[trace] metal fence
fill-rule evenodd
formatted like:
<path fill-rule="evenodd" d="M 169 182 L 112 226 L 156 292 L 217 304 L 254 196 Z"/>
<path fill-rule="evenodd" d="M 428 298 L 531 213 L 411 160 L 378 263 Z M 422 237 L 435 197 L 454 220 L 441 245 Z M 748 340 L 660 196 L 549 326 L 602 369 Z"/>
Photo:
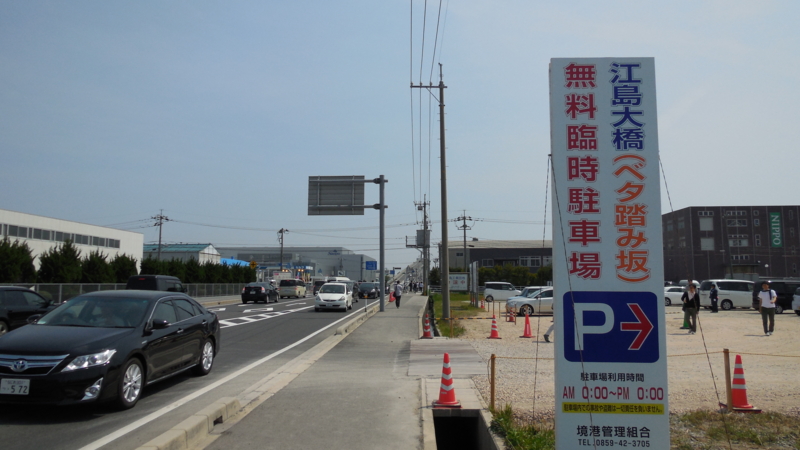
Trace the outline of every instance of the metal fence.
<path fill-rule="evenodd" d="M 20 283 L 18 284 L 3 284 L 6 285 L 21 286 L 29 288 L 37 292 L 47 299 L 51 299 L 57 303 L 61 303 L 79 295 L 91 292 L 107 290 L 125 290 L 126 283 L 107 284 L 87 283 L 73 283 L 69 284 L 49 283 L 39 283 L 31 284 Z M 187 294 L 194 298 L 226 296 L 239 295 L 245 283 L 217 284 L 199 284 L 183 284 L 187 289 Z"/>

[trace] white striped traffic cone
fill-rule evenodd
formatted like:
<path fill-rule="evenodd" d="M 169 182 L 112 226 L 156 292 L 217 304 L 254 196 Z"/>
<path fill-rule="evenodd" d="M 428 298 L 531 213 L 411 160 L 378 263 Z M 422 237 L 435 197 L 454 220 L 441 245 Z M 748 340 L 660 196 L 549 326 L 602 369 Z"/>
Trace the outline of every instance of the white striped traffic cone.
<path fill-rule="evenodd" d="M 488 339 L 502 339 L 499 335 L 498 329 L 495 316 L 493 314 L 492 320 L 492 324 L 491 333 Z"/>
<path fill-rule="evenodd" d="M 439 395 L 439 399 L 433 402 L 433 407 L 461 408 L 461 403 L 455 399 L 454 381 L 452 377 L 452 371 L 450 365 L 449 353 L 444 353 L 443 370 Z"/>
<path fill-rule="evenodd" d="M 429 320 L 428 315 L 426 315 L 423 330 L 423 334 L 422 339 L 433 339 L 431 327 Z"/>
<path fill-rule="evenodd" d="M 741 356 L 736 354 L 734 371 L 731 388 L 732 390 L 732 398 L 733 408 L 736 410 L 756 410 L 755 407 L 748 403 L 744 373 Z"/>

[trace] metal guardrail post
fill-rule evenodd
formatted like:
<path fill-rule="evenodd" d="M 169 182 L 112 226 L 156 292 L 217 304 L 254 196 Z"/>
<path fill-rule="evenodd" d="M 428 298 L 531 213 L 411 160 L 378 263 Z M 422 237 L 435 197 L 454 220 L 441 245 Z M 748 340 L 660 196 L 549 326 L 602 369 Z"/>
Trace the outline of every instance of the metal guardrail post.
<path fill-rule="evenodd" d="M 730 362 L 729 349 L 725 348 L 723 351 L 724 364 L 725 374 L 727 410 L 729 412 L 733 412 L 733 407 L 732 392 L 731 381 Z"/>
<path fill-rule="evenodd" d="M 496 355 L 491 353 L 490 362 L 491 371 L 490 380 L 490 411 L 494 412 L 495 408 L 495 393 L 496 391 L 495 386 L 496 364 Z"/>

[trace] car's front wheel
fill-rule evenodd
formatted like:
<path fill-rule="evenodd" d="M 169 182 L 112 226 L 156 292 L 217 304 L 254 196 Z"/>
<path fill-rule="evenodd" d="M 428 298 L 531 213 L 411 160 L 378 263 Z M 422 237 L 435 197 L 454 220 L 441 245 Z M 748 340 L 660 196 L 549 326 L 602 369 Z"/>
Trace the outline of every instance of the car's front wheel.
<path fill-rule="evenodd" d="M 665 297 L 665 306 L 669 306 L 671 305 L 671 301 L 669 297 Z"/>
<path fill-rule="evenodd" d="M 732 301 L 725 299 L 727 300 L 723 300 L 720 304 L 722 310 L 728 311 L 733 309 L 733 306 Z"/>
<path fill-rule="evenodd" d="M 523 305 L 520 309 L 520 314 L 524 316 L 524 315 L 528 315 L 528 316 L 532 315 L 534 311 L 531 305 Z"/>
<path fill-rule="evenodd" d="M 778 314 L 782 314 L 784 311 L 783 307 L 777 304 L 776 303 L 775 313 Z"/>
<path fill-rule="evenodd" d="M 121 372 L 122 376 L 118 388 L 118 396 L 117 403 L 123 409 L 130 409 L 137 403 L 141 396 L 144 378 L 141 361 L 136 358 L 132 358 L 125 363 Z"/>
<path fill-rule="evenodd" d="M 213 342 L 209 339 L 207 339 L 204 344 L 202 348 L 200 359 L 199 363 L 195 366 L 194 371 L 196 375 L 203 376 L 208 374 L 211 370 L 213 365 L 214 359 L 214 347 Z"/>

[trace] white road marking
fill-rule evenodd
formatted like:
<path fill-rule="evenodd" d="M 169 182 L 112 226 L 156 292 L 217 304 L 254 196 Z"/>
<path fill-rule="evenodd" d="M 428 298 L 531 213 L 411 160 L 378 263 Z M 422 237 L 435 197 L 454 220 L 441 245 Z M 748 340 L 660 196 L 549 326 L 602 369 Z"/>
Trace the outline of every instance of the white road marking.
<path fill-rule="evenodd" d="M 220 320 L 219 322 L 221 326 L 220 328 L 225 328 L 269 319 L 311 308 L 310 306 L 301 308 L 280 311 L 276 311 L 260 314 L 254 314 L 256 315 Z"/>
<path fill-rule="evenodd" d="M 252 309 L 244 310 L 243 313 L 256 312 L 269 312 L 274 310 L 274 308 L 259 308 L 255 309 Z"/>
<path fill-rule="evenodd" d="M 215 312 L 221 312 L 226 310 L 226 308 L 224 307 L 220 308 L 209 308 L 208 311 Z"/>
<path fill-rule="evenodd" d="M 169 412 L 174 410 L 188 402 L 218 387 L 268 361 L 305 342 L 324 331 L 351 317 L 356 312 L 353 312 L 316 331 L 288 346 L 248 365 L 229 375 L 170 404 L 165 406 L 158 410 L 87 445 L 78 450 L 96 450 L 164 415 Z"/>

